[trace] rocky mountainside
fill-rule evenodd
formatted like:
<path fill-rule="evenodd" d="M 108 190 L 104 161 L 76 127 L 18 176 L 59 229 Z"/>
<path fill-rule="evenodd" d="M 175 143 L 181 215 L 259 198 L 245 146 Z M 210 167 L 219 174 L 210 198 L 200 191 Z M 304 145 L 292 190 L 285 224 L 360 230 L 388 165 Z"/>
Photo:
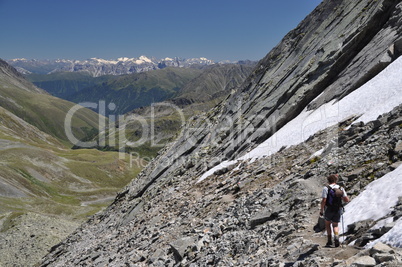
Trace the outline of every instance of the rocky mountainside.
<path fill-rule="evenodd" d="M 17 68 L 18 71 L 24 74 L 29 74 L 33 73 L 42 74 L 47 74 L 57 72 L 86 72 L 94 77 L 98 77 L 104 75 L 117 75 L 137 73 L 169 67 L 192 68 L 200 68 L 211 65 L 216 64 L 215 62 L 206 58 L 193 58 L 189 59 L 175 58 L 170 58 L 158 59 L 151 57 L 141 56 L 138 58 L 130 58 L 124 57 L 113 60 L 108 60 L 97 58 L 93 58 L 85 60 L 68 60 L 64 59 L 52 60 L 38 60 L 34 59 L 30 60 L 26 59 L 11 59 L 6 62 Z M 249 64 L 250 62 L 246 61 L 242 61 L 237 64 Z"/>
<path fill-rule="evenodd" d="M 303 138 L 303 143 L 270 151 L 270 146 L 262 147 L 266 152 L 264 157 L 242 160 L 218 169 L 205 177 L 207 171 L 223 162 L 238 159 L 272 136 L 281 142 L 281 130 L 294 121 L 301 112 L 311 112 L 316 109 L 344 99 L 371 79 L 379 74 L 402 54 L 402 2 L 393 0 L 325 0 L 275 47 L 258 65 L 242 86 L 211 111 L 188 122 L 187 128 L 177 140 L 160 152 L 158 157 L 116 197 L 115 202 L 104 211 L 95 215 L 64 241 L 53 248 L 44 260 L 42 266 L 88 265 L 195 266 L 215 265 L 222 266 L 240 265 L 263 266 L 372 266 L 379 264 L 393 264 L 398 267 L 402 262 L 400 249 L 378 244 L 371 249 L 360 249 L 367 243 L 380 237 L 398 223 L 401 216 L 400 200 L 394 204 L 390 213 L 379 221 L 360 221 L 350 227 L 345 237 L 356 245 L 329 249 L 323 247 L 326 238 L 320 233 L 313 234 L 313 226 L 317 222 L 321 190 L 325 183 L 325 175 L 339 173 L 346 188 L 353 198 L 363 190 L 367 184 L 393 171 L 398 171 L 401 160 L 401 107 L 388 106 L 388 111 L 376 120 L 359 123 L 359 112 L 338 120 L 337 124 Z M 313 127 L 316 121 L 305 121 L 300 128 L 288 129 L 289 133 L 302 134 L 309 127 Z M 392 87 L 395 96 L 401 96 L 401 80 Z M 354 106 L 364 106 L 364 91 L 355 100 Z M 379 83 L 377 104 L 381 103 L 382 88 Z M 333 116 L 323 110 L 321 119 Z"/>

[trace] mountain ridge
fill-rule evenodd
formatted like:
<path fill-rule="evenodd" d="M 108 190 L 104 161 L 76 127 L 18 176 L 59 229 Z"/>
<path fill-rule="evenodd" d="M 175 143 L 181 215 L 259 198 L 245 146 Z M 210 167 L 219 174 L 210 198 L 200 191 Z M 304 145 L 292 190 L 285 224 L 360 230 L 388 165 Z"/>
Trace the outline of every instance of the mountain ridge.
<path fill-rule="evenodd" d="M 94 77 L 98 77 L 104 75 L 117 75 L 137 73 L 169 67 L 190 68 L 201 68 L 216 64 L 224 64 L 231 63 L 227 61 L 217 62 L 203 57 L 184 59 L 180 57 L 159 59 L 153 57 L 149 58 L 145 56 L 141 56 L 137 58 L 132 58 L 122 57 L 115 60 L 107 60 L 99 58 L 93 58 L 85 60 L 70 60 L 66 59 L 46 60 L 39 60 L 33 59 L 31 60 L 23 58 L 6 60 L 9 64 L 17 68 L 21 73 L 26 74 L 36 73 L 41 74 L 48 74 L 56 72 L 61 72 L 65 71 L 70 72 L 86 72 Z M 250 64 L 250 61 L 237 61 L 236 64 Z"/>

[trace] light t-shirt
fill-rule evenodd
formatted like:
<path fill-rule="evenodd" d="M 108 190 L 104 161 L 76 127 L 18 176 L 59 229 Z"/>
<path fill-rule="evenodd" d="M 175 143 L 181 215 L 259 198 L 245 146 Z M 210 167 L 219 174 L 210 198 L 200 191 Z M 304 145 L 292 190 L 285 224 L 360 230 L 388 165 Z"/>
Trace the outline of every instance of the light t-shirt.
<path fill-rule="evenodd" d="M 342 186 L 342 189 L 339 185 L 335 184 L 331 184 L 333 185 L 328 185 L 332 188 L 340 188 L 343 193 L 342 197 L 346 197 L 347 195 L 345 190 Z M 327 198 L 328 194 L 328 188 L 326 185 L 323 189 L 322 194 L 322 198 Z"/>

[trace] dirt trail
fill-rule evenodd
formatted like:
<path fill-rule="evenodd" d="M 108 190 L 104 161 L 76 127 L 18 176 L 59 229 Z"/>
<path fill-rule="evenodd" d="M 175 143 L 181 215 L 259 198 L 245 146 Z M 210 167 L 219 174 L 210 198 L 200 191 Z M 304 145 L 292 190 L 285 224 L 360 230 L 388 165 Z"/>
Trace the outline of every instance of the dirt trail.
<path fill-rule="evenodd" d="M 313 253 L 310 257 L 313 258 L 328 258 L 332 260 L 328 261 L 323 261 L 321 266 L 329 266 L 335 262 L 339 262 L 341 264 L 338 266 L 346 266 L 346 260 L 354 256 L 359 253 L 361 249 L 348 245 L 344 243 L 339 247 L 325 247 L 327 240 L 327 236 L 325 230 L 321 232 L 315 232 L 314 227 L 317 223 L 319 217 L 318 212 L 314 212 L 310 211 L 309 216 L 311 224 L 306 225 L 306 230 L 302 237 L 307 240 L 309 240 L 314 244 L 318 244 L 319 246 L 318 250 Z M 340 238 L 341 242 L 345 239 L 342 235 Z"/>

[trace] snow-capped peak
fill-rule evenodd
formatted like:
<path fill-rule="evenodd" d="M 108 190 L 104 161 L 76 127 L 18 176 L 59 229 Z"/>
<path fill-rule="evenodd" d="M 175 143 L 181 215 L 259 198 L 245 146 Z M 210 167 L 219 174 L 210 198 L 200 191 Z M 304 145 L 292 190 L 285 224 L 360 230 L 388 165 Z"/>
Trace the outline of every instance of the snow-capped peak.
<path fill-rule="evenodd" d="M 139 57 L 139 60 L 150 63 L 152 63 L 152 60 L 147 57 L 142 55 L 142 56 Z"/>
<path fill-rule="evenodd" d="M 118 62 L 119 61 L 113 60 L 108 60 L 97 58 L 91 58 L 90 60 L 94 61 L 101 64 L 117 64 Z"/>

